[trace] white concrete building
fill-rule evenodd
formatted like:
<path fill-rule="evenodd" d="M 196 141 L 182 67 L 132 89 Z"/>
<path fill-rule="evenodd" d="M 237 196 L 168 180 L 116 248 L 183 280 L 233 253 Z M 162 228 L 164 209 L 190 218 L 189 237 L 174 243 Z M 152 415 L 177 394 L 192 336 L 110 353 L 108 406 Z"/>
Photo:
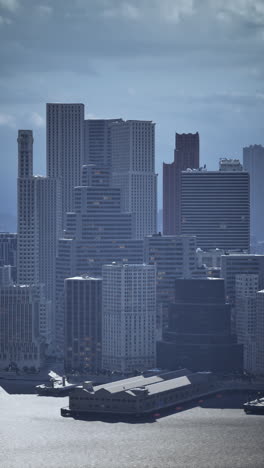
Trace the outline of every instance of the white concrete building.
<path fill-rule="evenodd" d="M 236 275 L 243 274 L 249 275 L 254 274 L 259 276 L 259 289 L 264 289 L 264 255 L 246 254 L 237 254 L 231 253 L 229 254 L 221 256 L 221 276 L 225 281 L 225 286 L 226 300 L 233 305 L 235 304 L 235 281 Z"/>
<path fill-rule="evenodd" d="M 257 328 L 256 337 L 256 373 L 260 375 L 264 375 L 264 290 L 262 290 L 257 293 L 257 300 L 256 323 L 256 330 Z"/>
<path fill-rule="evenodd" d="M 120 122 L 113 123 L 111 127 L 112 153 L 112 177 L 113 185 L 121 188 L 122 206 L 122 210 L 128 212 L 135 213 L 135 230 L 137 239 L 142 239 L 147 235 L 156 233 L 157 201 L 157 176 L 155 173 L 155 124 L 150 121 L 129 120 Z"/>
<path fill-rule="evenodd" d="M 251 145 L 243 149 L 243 165 L 245 170 L 249 172 L 250 178 L 250 211 L 251 231 L 251 235 L 255 241 L 264 241 L 264 222 L 263 211 L 264 189 L 263 179 L 264 169 L 264 147 L 261 145 Z"/>
<path fill-rule="evenodd" d="M 110 265 L 104 265 L 102 270 L 103 286 L 103 290 L 102 313 L 103 317 L 102 340 L 102 367 L 106 369 L 115 370 L 125 372 L 132 371 L 136 369 L 141 370 L 147 369 L 155 366 L 156 358 L 156 267 L 153 265 L 137 264 L 139 265 L 114 263 Z"/>
<path fill-rule="evenodd" d="M 66 212 L 72 211 L 73 207 L 73 187 L 80 185 L 81 179 L 81 170 L 84 160 L 84 105 L 80 103 L 74 104 L 47 103 L 46 108 L 46 137 L 47 159 L 47 176 L 51 178 L 60 178 L 62 186 L 62 208 L 63 218 Z"/>
<path fill-rule="evenodd" d="M 259 289 L 259 276 L 252 274 L 240 274 L 236 276 L 235 282 L 236 292 L 236 300 L 235 304 L 236 308 L 236 332 L 238 343 L 243 344 L 244 354 L 244 369 L 249 372 L 254 373 L 256 372 L 256 339 L 257 329 L 256 320 L 257 298 L 257 293 Z"/>

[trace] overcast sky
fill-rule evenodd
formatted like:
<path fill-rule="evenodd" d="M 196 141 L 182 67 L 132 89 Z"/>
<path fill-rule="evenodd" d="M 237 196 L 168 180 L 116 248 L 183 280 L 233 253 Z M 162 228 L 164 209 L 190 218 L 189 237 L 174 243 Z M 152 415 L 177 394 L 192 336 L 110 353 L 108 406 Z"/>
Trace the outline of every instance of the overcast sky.
<path fill-rule="evenodd" d="M 162 181 L 162 161 L 172 161 L 175 132 L 200 132 L 201 162 L 211 169 L 218 168 L 218 157 L 231 156 L 241 158 L 243 146 L 256 143 L 264 144 L 264 0 L 42 0 L 0 0 L 0 155 L 1 159 L 0 182 L 0 212 L 16 213 L 17 130 L 29 128 L 34 131 L 34 172 L 45 175 L 45 102 L 82 102 L 86 105 L 86 118 L 108 118 L 117 117 L 153 120 L 156 124 L 156 168 L 159 175 L 159 189 Z"/>

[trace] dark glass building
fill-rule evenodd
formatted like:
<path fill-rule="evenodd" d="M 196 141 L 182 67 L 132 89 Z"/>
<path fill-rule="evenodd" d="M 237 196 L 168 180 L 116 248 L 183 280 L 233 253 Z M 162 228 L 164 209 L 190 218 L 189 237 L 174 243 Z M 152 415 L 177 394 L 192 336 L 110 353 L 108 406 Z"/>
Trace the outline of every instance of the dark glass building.
<path fill-rule="evenodd" d="M 175 140 L 174 160 L 171 164 L 163 163 L 163 234 L 170 235 L 179 234 L 181 226 L 181 215 L 180 211 L 181 203 L 180 199 L 181 195 L 181 190 L 180 186 L 181 182 L 181 171 L 185 170 L 189 168 L 198 169 L 199 167 L 199 133 L 197 132 L 194 134 L 180 134 L 176 133 Z"/>
<path fill-rule="evenodd" d="M 176 369 L 183 366 L 187 366 L 193 370 L 233 371 L 243 369 L 243 347 L 237 344 L 235 336 L 230 333 L 230 305 L 225 302 L 224 279 L 206 278 L 204 279 L 176 279 L 175 284 L 175 301 L 169 306 L 169 322 L 162 341 L 158 342 L 157 357 L 157 366 L 163 368 Z"/>
<path fill-rule="evenodd" d="M 101 368 L 101 356 L 102 302 L 102 282 L 101 278 L 93 278 L 86 276 L 80 276 L 65 279 L 65 351 L 64 358 L 65 370 L 69 372 L 73 370 L 84 371 L 93 371 Z"/>

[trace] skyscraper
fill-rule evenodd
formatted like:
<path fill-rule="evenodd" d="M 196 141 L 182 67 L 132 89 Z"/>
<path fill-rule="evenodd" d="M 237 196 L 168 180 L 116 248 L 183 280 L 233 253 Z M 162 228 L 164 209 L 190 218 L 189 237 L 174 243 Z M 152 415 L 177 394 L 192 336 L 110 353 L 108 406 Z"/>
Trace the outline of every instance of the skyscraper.
<path fill-rule="evenodd" d="M 249 179 L 249 174 L 243 171 L 223 170 L 217 171 L 195 170 L 189 170 L 181 172 L 181 230 L 182 234 L 197 235 L 197 247 L 207 250 L 216 248 L 230 250 L 236 250 L 249 251 L 250 243 L 250 226 Z"/>
<path fill-rule="evenodd" d="M 147 235 L 156 233 L 157 199 L 157 176 L 155 173 L 155 124 L 150 121 L 146 121 L 128 120 L 128 121 L 115 122 L 111 127 L 112 153 L 112 177 L 113 185 L 121 189 L 122 210 L 135 214 L 135 238 L 142 239 Z"/>
<path fill-rule="evenodd" d="M 258 275 L 259 279 L 259 289 L 264 289 L 264 255 L 257 255 L 235 254 L 221 255 L 221 275 L 225 282 L 225 292 L 227 301 L 231 304 L 235 304 L 235 288 L 236 276 L 241 274 L 246 275 Z"/>
<path fill-rule="evenodd" d="M 181 204 L 180 200 L 181 194 L 181 190 L 180 186 L 181 182 L 181 171 L 188 169 L 199 169 L 199 134 L 198 132 L 194 134 L 180 134 L 176 133 L 175 140 L 174 160 L 171 164 L 163 163 L 163 233 L 166 235 L 174 235 L 180 233 L 181 223 L 181 212 L 180 214 Z"/>
<path fill-rule="evenodd" d="M 257 299 L 256 322 L 256 331 L 257 329 L 256 336 L 256 373 L 264 376 L 264 338 L 263 340 L 264 332 L 264 291 L 263 289 L 257 293 Z"/>
<path fill-rule="evenodd" d="M 114 263 L 110 265 L 104 265 L 102 270 L 103 286 L 103 298 L 102 307 L 103 321 L 102 344 L 102 365 L 105 369 L 122 371 L 123 372 L 132 371 L 136 369 L 141 370 L 151 368 L 155 365 L 156 351 L 156 269 L 154 265 L 137 264 L 139 265 Z"/>
<path fill-rule="evenodd" d="M 39 176 L 33 176 L 33 138 L 31 130 L 19 130 L 18 139 L 18 190 L 17 194 L 18 198 L 18 213 L 17 220 L 18 224 L 17 243 L 17 281 L 19 285 L 44 285 L 45 290 L 41 291 L 42 303 L 52 301 L 54 307 L 55 301 L 55 285 L 57 242 L 59 235 L 61 235 L 61 209 L 60 184 L 58 180 Z M 44 305 L 40 310 L 41 314 L 39 318 L 43 333 L 47 339 L 51 339 L 49 334 L 54 333 L 55 322 L 50 322 Z M 48 307 L 52 307 L 50 302 Z"/>
<path fill-rule="evenodd" d="M 47 163 L 47 176 L 51 178 L 57 178 L 61 179 L 62 201 L 62 210 L 63 218 L 66 212 L 72 211 L 73 207 L 73 188 L 81 184 L 81 168 L 84 163 L 84 105 L 79 103 L 77 104 L 68 104 L 48 103 L 46 107 L 46 135 Z"/>
<path fill-rule="evenodd" d="M 238 343 L 243 344 L 244 356 L 244 369 L 249 372 L 254 373 L 256 372 L 256 341 L 257 329 L 256 325 L 257 305 L 257 293 L 259 289 L 259 276 L 252 274 L 237 274 L 235 280 L 235 292 L 236 296 L 235 300 L 236 310 L 236 332 Z"/>
<path fill-rule="evenodd" d="M 66 226 L 64 239 L 59 239 L 58 246 L 56 290 L 57 307 L 56 318 L 57 342 L 62 344 L 64 334 L 63 330 L 64 314 L 63 293 L 64 281 L 67 277 L 86 274 L 90 276 L 101 276 L 103 263 L 115 261 L 133 261 L 143 262 L 143 241 L 133 239 L 134 229 L 134 216 L 130 213 L 121 213 L 121 197 L 119 188 L 110 186 L 108 182 L 108 170 L 96 169 L 92 164 L 83 167 L 83 179 L 86 184 L 92 184 L 74 188 L 74 210 L 66 215 Z"/>
<path fill-rule="evenodd" d="M 33 135 L 32 130 L 19 130 L 18 135 L 18 168 L 17 191 L 17 278 L 18 284 L 33 284 L 39 281 L 37 262 L 35 234 L 35 206 L 33 168 Z"/>
<path fill-rule="evenodd" d="M 148 264 L 156 265 L 157 273 L 156 277 L 157 295 L 157 328 L 160 332 L 164 326 L 167 325 L 167 316 L 168 304 L 173 301 L 174 297 L 175 281 L 176 278 L 192 278 L 192 273 L 196 267 L 196 240 L 195 236 L 187 236 L 179 235 L 163 236 L 159 234 L 144 237 L 144 261 Z"/>
<path fill-rule="evenodd" d="M 263 211 L 264 189 L 263 179 L 264 169 L 264 147 L 260 145 L 252 145 L 243 149 L 243 165 L 245 170 L 249 172 L 250 176 L 250 205 L 251 227 L 251 235 L 255 240 L 260 241 L 264 241 L 264 220 Z"/>
<path fill-rule="evenodd" d="M 106 166 L 111 168 L 112 157 L 111 134 L 111 125 L 115 122 L 122 122 L 122 119 L 88 119 L 84 121 L 84 164 L 94 164 L 98 167 Z"/>
<path fill-rule="evenodd" d="M 101 268 L 104 262 L 109 260 L 107 253 L 111 248 L 115 240 L 128 240 L 133 238 L 133 216 L 129 213 L 122 213 L 120 206 L 120 189 L 115 187 L 84 186 L 74 188 L 75 204 L 74 212 L 67 214 L 65 236 L 75 240 L 76 248 L 76 266 L 78 274 L 88 272 L 96 275 L 101 274 Z M 113 258 L 110 253 L 110 260 Z"/>
<path fill-rule="evenodd" d="M 78 370 L 96 370 L 101 368 L 101 345 L 102 323 L 102 279 L 90 277 L 84 275 L 65 279 L 65 351 L 64 358 L 65 368 L 67 371 Z"/>

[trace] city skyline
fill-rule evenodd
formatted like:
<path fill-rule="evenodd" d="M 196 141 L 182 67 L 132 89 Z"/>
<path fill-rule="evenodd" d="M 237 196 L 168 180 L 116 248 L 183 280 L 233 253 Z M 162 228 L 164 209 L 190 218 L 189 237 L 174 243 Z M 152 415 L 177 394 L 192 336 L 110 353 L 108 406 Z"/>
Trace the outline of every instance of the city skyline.
<path fill-rule="evenodd" d="M 257 467 L 264 465 L 260 415 L 264 415 L 264 146 L 264 60 L 264 0 L 39 0 L 0 0 L 0 281 L 0 409 L 1 459 L 3 467 L 44 466 L 92 466 L 101 468 L 189 466 L 218 468 Z"/>
<path fill-rule="evenodd" d="M 76 2 L 46 2 L 13 0 L 1 0 L 0 7 L 1 67 L 2 71 L 0 95 L 1 102 L 0 121 L 0 137 L 4 150 L 1 157 L 2 165 L 0 191 L 1 201 L 0 212 L 15 213 L 15 195 L 16 131 L 20 128 L 32 129 L 35 136 L 35 173 L 45 174 L 45 102 L 83 102 L 87 108 L 86 118 L 115 118 L 151 120 L 156 121 L 157 148 L 157 171 L 159 175 L 159 206 L 161 206 L 161 169 L 163 161 L 170 162 L 173 156 L 175 132 L 199 132 L 201 140 L 201 164 L 206 164 L 210 170 L 216 168 L 219 157 L 229 156 L 242 158 L 242 148 L 254 144 L 264 144 L 262 128 L 263 116 L 263 77 L 261 25 L 264 21 L 261 1 L 246 0 L 208 2 L 163 0 L 163 2 L 131 0 L 127 2 L 116 1 Z"/>
<path fill-rule="evenodd" d="M 15 231 L 12 227 L 16 224 L 17 220 L 16 219 L 17 202 L 16 193 L 16 170 L 12 176 L 11 181 L 5 189 L 5 195 L 8 194 L 8 198 L 4 198 L 6 203 L 0 203 L 0 230 L 5 231 Z M 41 163 L 40 163 L 36 149 L 40 141 L 37 140 L 40 128 L 34 130 L 34 125 L 31 125 L 30 131 L 34 132 L 34 160 L 33 169 L 35 176 L 46 178 L 48 174 L 47 163 L 48 146 L 44 145 Z M 157 179 L 157 216 L 159 210 L 162 210 L 163 202 L 163 189 L 164 185 L 163 176 L 164 167 L 169 165 L 171 161 L 159 160 L 159 156 L 156 156 L 155 159 Z M 219 158 L 214 160 L 213 164 L 204 163 L 203 155 L 200 150 L 200 163 L 199 167 L 204 167 L 209 171 L 218 171 L 219 159 L 232 158 L 235 156 L 229 153 L 225 155 L 219 155 Z M 241 153 L 234 159 L 239 160 L 243 166 L 243 155 L 248 148 L 259 148 L 262 153 L 264 150 L 264 139 L 263 141 L 263 145 L 252 142 L 247 146 L 241 147 Z M 84 122 L 92 121 L 97 122 L 107 121 L 107 118 L 87 117 L 85 112 L 84 118 Z M 67 105 L 71 106 L 76 104 L 74 103 L 55 102 L 51 104 L 46 103 L 45 106 Z M 199 135 L 199 131 L 196 131 L 192 134 L 189 128 L 185 130 L 187 131 L 181 135 L 195 135 L 194 133 Z M 17 133 L 23 126 L 20 128 L 12 128 L 14 137 L 17 137 Z M 46 135 L 49 124 L 45 125 L 42 130 L 44 130 Z M 174 141 L 178 133 L 175 129 L 173 136 Z M 159 145 L 157 143 L 158 138 L 154 138 L 156 149 Z M 200 147 L 204 146 L 200 134 Z M 174 148 L 169 157 L 169 158 L 173 159 Z M 38 173 L 38 167 L 42 166 L 42 172 Z M 12 209 L 6 209 L 10 203 L 11 200 Z M 146 120 L 136 120 L 134 121 L 142 122 L 146 122 Z M 5 165 L 0 166 L 5 170 Z M 119 121 L 123 121 L 122 117 L 120 117 Z M 0 191 L 4 188 L 0 186 Z M 158 125 L 155 121 L 154 126 Z M 129 122 L 134 120 L 128 119 Z M 248 170 L 244 166 L 244 170 Z M 113 121 L 118 120 L 113 118 Z M 0 156 L 0 163 L 2 162 Z M 14 168 L 14 167 L 12 167 L 12 173 Z"/>

